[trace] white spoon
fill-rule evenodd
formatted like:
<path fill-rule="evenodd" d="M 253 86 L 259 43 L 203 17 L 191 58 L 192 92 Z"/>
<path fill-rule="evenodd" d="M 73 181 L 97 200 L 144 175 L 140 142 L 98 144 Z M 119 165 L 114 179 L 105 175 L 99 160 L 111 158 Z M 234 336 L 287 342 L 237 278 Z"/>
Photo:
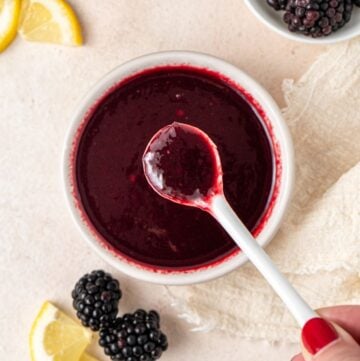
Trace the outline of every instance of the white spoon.
<path fill-rule="evenodd" d="M 303 299 L 270 259 L 235 213 L 225 197 L 223 190 L 223 173 L 219 154 L 216 146 L 206 133 L 191 125 L 180 123 L 174 123 L 159 130 L 149 142 L 143 156 L 143 165 L 146 178 L 151 187 L 162 197 L 179 204 L 196 207 L 208 212 L 217 220 L 256 267 L 283 301 L 298 323 L 302 327 L 311 319 L 319 317 Z"/>

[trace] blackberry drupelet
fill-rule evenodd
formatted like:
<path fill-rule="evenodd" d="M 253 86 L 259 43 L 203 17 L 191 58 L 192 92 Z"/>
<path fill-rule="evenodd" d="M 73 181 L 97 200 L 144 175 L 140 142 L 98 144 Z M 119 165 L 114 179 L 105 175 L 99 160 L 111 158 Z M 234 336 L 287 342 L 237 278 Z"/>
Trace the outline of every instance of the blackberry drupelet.
<path fill-rule="evenodd" d="M 276 10 L 276 11 L 285 10 L 286 6 L 288 2 L 288 0 L 267 0 L 267 4 Z"/>
<path fill-rule="evenodd" d="M 168 344 L 167 337 L 160 331 L 160 315 L 155 311 L 147 312 L 141 309 L 132 314 L 126 314 L 122 317 L 115 320 L 111 326 L 100 330 L 100 334 L 99 345 L 104 348 L 105 354 L 111 357 L 112 360 L 125 361 L 151 361 L 156 360 L 161 357 L 162 353 L 167 350 Z"/>
<path fill-rule="evenodd" d="M 325 36 L 327 36 L 341 28 L 350 20 L 353 7 L 352 0 L 289 0 L 283 18 L 288 25 L 289 30 L 293 32 L 298 32 L 314 38 Z"/>
<path fill-rule="evenodd" d="M 119 282 L 116 280 L 109 274 L 101 270 L 97 270 L 85 275 L 77 282 L 73 291 L 72 290 L 73 306 L 77 312 L 77 316 L 85 327 L 90 327 L 91 330 L 98 331 L 100 328 L 107 327 L 115 320 L 118 312 L 118 304 L 122 294 L 119 286 Z"/>

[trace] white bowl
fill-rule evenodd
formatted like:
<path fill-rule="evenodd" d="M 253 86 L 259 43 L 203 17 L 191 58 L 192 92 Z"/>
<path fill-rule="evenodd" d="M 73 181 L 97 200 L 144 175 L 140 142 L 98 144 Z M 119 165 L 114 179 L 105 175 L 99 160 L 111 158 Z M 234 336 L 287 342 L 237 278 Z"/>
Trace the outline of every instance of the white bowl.
<path fill-rule="evenodd" d="M 305 36 L 301 34 L 293 33 L 288 30 L 287 25 L 282 19 L 283 12 L 278 12 L 273 9 L 267 4 L 266 0 L 245 0 L 245 2 L 249 8 L 259 20 L 269 27 L 270 29 L 289 39 L 305 43 L 323 45 L 328 44 L 332 44 L 351 39 L 360 35 L 360 8 L 354 7 L 351 20 L 342 28 L 336 32 L 326 37 L 318 38 L 313 38 Z"/>
<path fill-rule="evenodd" d="M 267 115 L 262 118 L 267 130 L 271 137 L 276 158 L 275 167 L 277 176 L 272 198 L 264 215 L 261 224 L 257 229 L 256 236 L 258 241 L 261 246 L 268 244 L 276 232 L 279 226 L 289 202 L 293 184 L 293 177 L 294 166 L 292 141 L 286 125 L 283 120 L 278 107 L 269 94 L 255 81 L 236 67 L 222 60 L 209 55 L 191 52 L 179 52 L 173 51 L 156 53 L 137 58 L 117 67 L 103 78 L 93 87 L 80 104 L 74 114 L 71 127 L 66 140 L 63 164 L 63 178 L 66 197 L 73 218 L 85 239 L 95 251 L 114 267 L 128 275 L 141 280 L 162 284 L 180 285 L 197 283 L 217 278 L 235 269 L 247 261 L 247 257 L 239 251 L 235 251 L 230 255 L 209 265 L 188 270 L 166 270 L 158 269 L 153 266 L 147 267 L 127 258 L 109 245 L 88 221 L 76 194 L 76 184 L 74 176 L 74 167 L 76 156 L 77 139 L 83 128 L 84 119 L 93 109 L 93 105 L 111 88 L 123 80 L 146 69 L 162 66 L 188 65 L 198 68 L 202 68 L 219 73 L 239 88 L 244 89 L 249 96 L 253 98 L 253 107 Z"/>

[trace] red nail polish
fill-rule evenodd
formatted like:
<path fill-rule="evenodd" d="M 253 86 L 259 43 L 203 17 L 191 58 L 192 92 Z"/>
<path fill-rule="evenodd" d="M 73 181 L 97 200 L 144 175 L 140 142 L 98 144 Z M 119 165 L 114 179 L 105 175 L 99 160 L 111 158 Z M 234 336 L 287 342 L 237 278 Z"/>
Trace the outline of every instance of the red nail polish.
<path fill-rule="evenodd" d="M 314 355 L 326 346 L 337 339 L 339 337 L 334 327 L 322 318 L 313 318 L 306 323 L 302 330 L 302 341 L 304 346 L 310 354 Z"/>

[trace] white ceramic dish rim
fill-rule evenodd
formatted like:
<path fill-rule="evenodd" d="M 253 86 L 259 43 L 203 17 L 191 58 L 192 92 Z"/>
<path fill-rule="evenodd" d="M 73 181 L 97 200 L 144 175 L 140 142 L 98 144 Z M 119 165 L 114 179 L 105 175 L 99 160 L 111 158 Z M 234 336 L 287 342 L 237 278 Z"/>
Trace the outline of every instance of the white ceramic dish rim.
<path fill-rule="evenodd" d="M 264 227 L 257 237 L 259 244 L 264 247 L 269 243 L 277 231 L 288 206 L 293 188 L 294 176 L 294 157 L 291 136 L 276 103 L 263 87 L 238 68 L 217 57 L 201 53 L 181 51 L 171 51 L 148 54 L 129 61 L 116 68 L 102 78 L 88 93 L 74 112 L 66 139 L 62 165 L 63 181 L 65 194 L 72 218 L 87 242 L 102 258 L 115 268 L 130 276 L 141 280 L 158 284 L 175 285 L 193 284 L 208 281 L 224 275 L 242 265 L 247 261 L 247 257 L 241 252 L 206 267 L 184 271 L 152 270 L 128 261 L 117 256 L 109 250 L 104 248 L 84 220 L 81 212 L 73 195 L 72 176 L 73 146 L 79 128 L 91 107 L 111 88 L 125 78 L 149 68 L 167 65 L 190 65 L 215 71 L 231 79 L 245 89 L 261 106 L 270 121 L 279 146 L 282 159 L 282 166 L 281 179 L 278 196 L 271 214 Z"/>
<path fill-rule="evenodd" d="M 304 35 L 293 33 L 287 30 L 286 26 L 282 27 L 271 21 L 269 17 L 260 13 L 254 1 L 255 0 L 244 0 L 246 4 L 253 14 L 264 24 L 277 33 L 288 39 L 308 44 L 319 45 L 327 45 L 334 44 L 352 39 L 360 35 L 360 26 L 358 30 L 350 31 L 343 32 L 341 28 L 337 33 L 331 34 L 330 36 L 321 38 L 313 38 L 304 36 Z M 345 26 L 352 27 L 351 22 Z M 360 9 L 354 9 L 354 11 L 360 11 Z M 266 0 L 263 0 L 266 7 Z M 355 21 L 353 18 L 351 21 Z"/>

